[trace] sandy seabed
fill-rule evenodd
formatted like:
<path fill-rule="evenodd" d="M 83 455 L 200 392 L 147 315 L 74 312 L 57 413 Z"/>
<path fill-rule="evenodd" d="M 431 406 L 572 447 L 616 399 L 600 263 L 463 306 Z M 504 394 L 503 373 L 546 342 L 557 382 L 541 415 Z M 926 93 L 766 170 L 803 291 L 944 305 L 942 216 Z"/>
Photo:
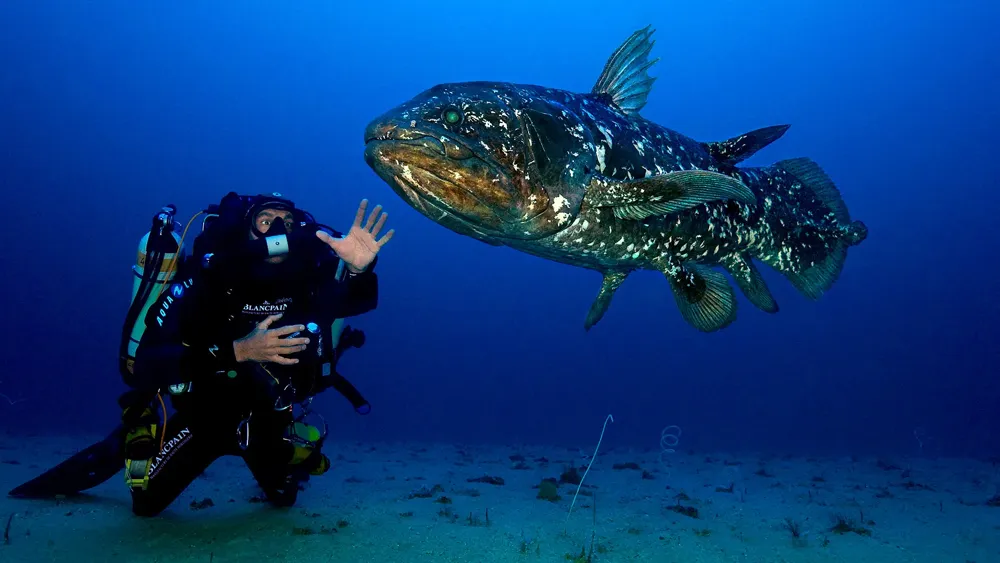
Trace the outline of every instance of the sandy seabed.
<path fill-rule="evenodd" d="M 804 458 L 718 453 L 670 453 L 606 448 L 597 457 L 568 519 L 574 492 L 571 467 L 581 476 L 593 451 L 562 448 L 398 443 L 328 443 L 326 451 L 335 462 L 330 472 L 307 482 L 295 508 L 277 509 L 259 501 L 260 491 L 239 458 L 221 458 L 158 518 L 133 517 L 128 492 L 120 475 L 81 496 L 49 501 L 0 498 L 0 513 L 6 526 L 0 562 L 181 562 L 214 563 L 269 561 L 300 562 L 558 562 L 573 561 L 612 562 L 703 563 L 713 562 L 1000 563 L 1000 461 L 911 458 Z M 70 456 L 101 437 L 34 437 L 21 441 L 8 437 L 0 445 L 0 483 L 8 490 Z M 557 500 L 540 499 L 543 479 L 555 479 Z"/>

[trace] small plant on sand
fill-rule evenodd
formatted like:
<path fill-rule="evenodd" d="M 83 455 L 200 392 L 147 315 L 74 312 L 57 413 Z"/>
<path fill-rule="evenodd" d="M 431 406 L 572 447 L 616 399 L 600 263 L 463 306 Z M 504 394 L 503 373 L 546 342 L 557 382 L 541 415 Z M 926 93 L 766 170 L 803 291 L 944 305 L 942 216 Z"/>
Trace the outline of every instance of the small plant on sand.
<path fill-rule="evenodd" d="M 830 531 L 839 535 L 853 532 L 853 533 L 864 536 L 871 536 L 873 532 L 869 529 L 864 527 L 845 515 L 838 513 L 833 516 L 834 524 Z"/>
<path fill-rule="evenodd" d="M 519 554 L 526 555 L 533 553 L 536 555 L 540 555 L 540 544 L 536 538 L 526 537 L 522 531 L 522 538 L 519 547 Z"/>
<path fill-rule="evenodd" d="M 791 535 L 792 541 L 792 545 L 795 547 L 804 547 L 806 543 L 805 535 L 803 533 L 801 524 L 797 521 L 789 517 L 786 517 L 779 526 Z"/>

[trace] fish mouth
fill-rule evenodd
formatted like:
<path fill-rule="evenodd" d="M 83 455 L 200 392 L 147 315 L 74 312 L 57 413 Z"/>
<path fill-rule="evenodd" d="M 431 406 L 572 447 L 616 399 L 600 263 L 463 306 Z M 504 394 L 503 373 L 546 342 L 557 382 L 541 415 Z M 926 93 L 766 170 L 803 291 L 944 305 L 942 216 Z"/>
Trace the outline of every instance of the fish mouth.
<path fill-rule="evenodd" d="M 440 137 L 430 132 L 390 126 L 383 126 L 366 131 L 365 161 L 405 202 L 430 219 L 457 232 L 482 240 L 491 240 L 503 237 L 505 214 L 476 193 L 482 182 L 470 175 L 471 185 L 461 185 L 447 176 L 461 176 L 472 169 L 495 170 L 492 164 L 477 156 L 465 146 Z"/>
<path fill-rule="evenodd" d="M 365 135 L 365 144 L 375 141 L 388 141 L 392 140 L 407 141 L 417 140 L 423 137 L 433 136 L 432 133 L 405 127 L 394 122 L 373 122 L 366 128 Z"/>

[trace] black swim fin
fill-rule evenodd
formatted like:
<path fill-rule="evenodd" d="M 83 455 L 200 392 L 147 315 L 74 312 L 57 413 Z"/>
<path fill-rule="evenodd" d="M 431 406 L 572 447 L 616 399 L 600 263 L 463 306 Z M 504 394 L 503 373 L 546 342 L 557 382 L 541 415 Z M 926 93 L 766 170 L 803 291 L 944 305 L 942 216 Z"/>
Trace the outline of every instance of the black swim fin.
<path fill-rule="evenodd" d="M 101 484 L 125 468 L 124 441 L 124 428 L 120 424 L 103 440 L 90 446 L 35 478 L 12 489 L 7 496 L 19 498 L 52 498 L 58 495 L 73 495 Z"/>

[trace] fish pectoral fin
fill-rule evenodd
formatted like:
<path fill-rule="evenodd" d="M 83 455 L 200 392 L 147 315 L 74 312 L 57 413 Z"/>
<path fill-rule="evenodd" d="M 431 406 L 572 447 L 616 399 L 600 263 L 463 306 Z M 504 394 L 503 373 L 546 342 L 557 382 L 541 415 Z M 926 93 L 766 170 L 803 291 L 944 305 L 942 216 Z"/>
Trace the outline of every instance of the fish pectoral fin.
<path fill-rule="evenodd" d="M 610 305 L 613 296 L 616 291 L 631 272 L 631 270 L 618 270 L 603 272 L 603 278 L 601 287 L 597 297 L 591 306 L 585 321 L 584 328 L 589 331 L 604 316 Z"/>
<path fill-rule="evenodd" d="M 740 180 L 721 173 L 699 170 L 685 170 L 628 181 L 622 181 L 596 177 L 592 180 L 585 199 L 590 206 L 612 208 L 617 218 L 639 220 L 652 216 L 676 213 L 711 201 L 733 200 L 750 205 L 757 205 L 756 195 Z"/>
<path fill-rule="evenodd" d="M 782 136 L 791 125 L 777 125 L 754 130 L 739 136 L 728 139 L 724 141 L 702 143 L 705 148 L 720 164 L 735 165 L 751 156 L 766 146 L 772 143 Z"/>
<path fill-rule="evenodd" d="M 752 304 L 763 311 L 770 313 L 776 313 L 779 309 L 777 303 L 749 255 L 732 254 L 722 258 L 721 263 L 734 279 L 738 287 Z"/>
<path fill-rule="evenodd" d="M 627 115 L 637 115 L 646 103 L 653 83 L 656 79 L 649 76 L 648 69 L 660 59 L 648 59 L 654 43 L 650 38 L 654 31 L 648 26 L 635 32 L 618 47 L 608 60 L 600 76 L 592 89 L 592 93 L 607 96 L 614 105 Z"/>
<path fill-rule="evenodd" d="M 713 332 L 726 327 L 736 319 L 736 304 L 735 295 L 732 288 L 724 275 L 707 267 L 692 263 L 688 263 L 679 268 L 668 268 L 663 272 L 669 281 L 677 304 L 683 319 L 702 332 Z"/>

